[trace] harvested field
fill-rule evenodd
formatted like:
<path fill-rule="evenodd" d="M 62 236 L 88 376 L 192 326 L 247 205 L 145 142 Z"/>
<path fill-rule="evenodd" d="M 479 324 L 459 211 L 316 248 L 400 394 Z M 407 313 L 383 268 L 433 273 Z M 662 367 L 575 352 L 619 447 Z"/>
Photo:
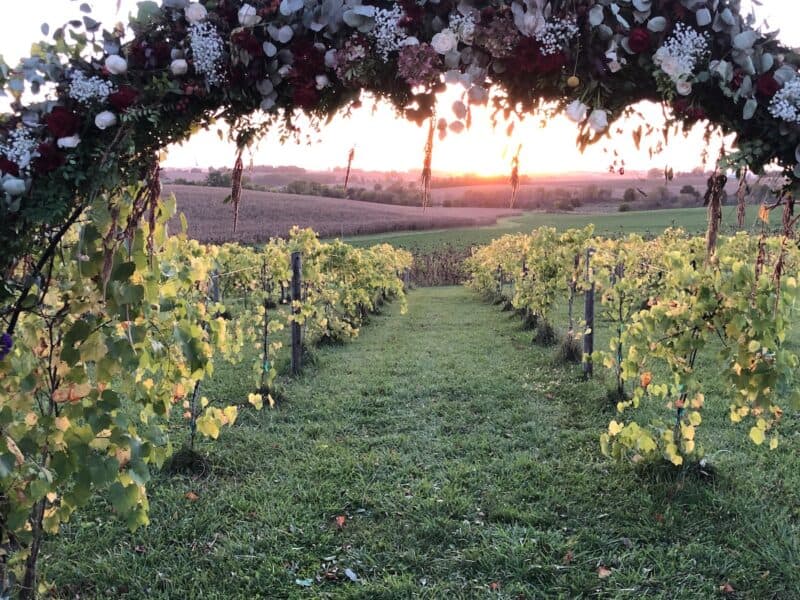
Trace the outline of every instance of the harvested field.
<path fill-rule="evenodd" d="M 236 241 L 246 243 L 257 243 L 266 241 L 271 237 L 285 236 L 292 226 L 311 227 L 323 237 L 348 236 L 391 232 L 494 225 L 498 218 L 520 215 L 521 211 L 505 209 L 429 207 L 423 214 L 421 207 L 396 206 L 350 200 L 252 191 L 243 190 L 237 233 L 233 234 L 233 211 L 231 205 L 223 205 L 223 200 L 229 193 L 228 189 L 173 185 L 164 185 L 164 195 L 175 194 L 178 202 L 178 210 L 186 215 L 189 227 L 188 236 L 204 242 Z"/>

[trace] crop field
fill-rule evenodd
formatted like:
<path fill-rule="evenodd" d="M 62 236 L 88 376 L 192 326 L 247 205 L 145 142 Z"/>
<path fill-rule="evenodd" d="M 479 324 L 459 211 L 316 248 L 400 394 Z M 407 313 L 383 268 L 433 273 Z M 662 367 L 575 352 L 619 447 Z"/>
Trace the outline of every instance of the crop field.
<path fill-rule="evenodd" d="M 345 237 L 383 232 L 439 229 L 459 227 L 470 228 L 496 224 L 498 218 L 521 215 L 520 211 L 507 209 L 461 208 L 428 208 L 424 213 L 420 207 L 396 206 L 341 199 L 304 196 L 243 190 L 237 232 L 233 234 L 233 208 L 222 203 L 229 193 L 228 189 L 173 185 L 164 185 L 164 194 L 175 194 L 178 202 L 178 210 L 187 216 L 189 236 L 205 243 L 232 241 L 247 243 L 265 242 L 271 237 L 285 236 L 292 226 L 311 227 L 323 237 Z"/>
<path fill-rule="evenodd" d="M 560 230 L 583 227 L 594 223 L 596 235 L 608 237 L 637 234 L 647 237 L 655 236 L 668 227 L 680 227 L 693 234 L 703 233 L 707 227 L 707 213 L 705 208 L 683 208 L 679 209 L 654 210 L 596 214 L 550 213 L 534 211 L 527 211 L 518 216 L 503 218 L 493 225 L 478 227 L 457 228 L 448 230 L 396 232 L 384 234 L 365 235 L 347 241 L 355 245 L 369 245 L 385 242 L 414 251 L 426 252 L 437 250 L 443 246 L 456 249 L 463 249 L 475 245 L 484 245 L 505 234 L 528 232 L 538 227 L 550 226 Z M 725 234 L 735 231 L 736 206 L 724 206 L 723 211 L 723 221 L 721 229 Z M 747 229 L 753 231 L 757 217 L 755 209 L 748 207 Z"/>

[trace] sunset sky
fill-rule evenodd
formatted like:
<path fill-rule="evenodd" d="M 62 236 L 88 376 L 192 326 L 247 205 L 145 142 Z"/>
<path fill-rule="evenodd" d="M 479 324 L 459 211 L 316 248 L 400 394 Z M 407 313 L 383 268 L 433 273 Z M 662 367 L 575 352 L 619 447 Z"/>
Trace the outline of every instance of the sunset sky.
<path fill-rule="evenodd" d="M 624 157 L 629 170 L 641 170 L 668 165 L 676 170 L 688 170 L 700 164 L 703 144 L 699 130 L 687 140 L 673 140 L 666 151 L 651 159 L 646 150 L 636 151 L 627 135 L 607 140 L 581 154 L 575 148 L 575 126 L 563 117 L 550 121 L 543 130 L 535 116 L 517 125 L 511 138 L 505 135 L 505 124 L 492 129 L 488 111 L 474 110 L 472 130 L 459 135 L 451 134 L 434 148 L 433 164 L 434 170 L 458 173 L 503 174 L 508 173 L 511 157 L 518 145 L 522 144 L 520 167 L 524 173 L 554 173 L 572 171 L 605 171 L 610 162 L 610 152 L 615 149 Z M 282 145 L 266 137 L 252 153 L 254 164 L 288 164 L 323 170 L 343 165 L 350 146 L 356 145 L 355 166 L 363 169 L 386 170 L 420 169 L 426 132 L 412 123 L 399 119 L 388 105 L 366 103 L 349 118 L 337 117 L 318 134 L 312 134 L 313 145 L 289 143 Z M 10 65 L 29 50 L 31 42 L 41 39 L 41 23 L 48 22 L 53 28 L 80 14 L 78 0 L 27 0 L 14 4 L 14 16 L 4 14 L 0 22 L 0 53 Z M 165 166 L 182 167 L 231 166 L 235 152 L 232 144 L 220 142 L 215 132 L 200 133 L 182 146 L 170 149 Z M 771 29 L 782 28 L 782 42 L 800 47 L 800 12 L 796 0 L 762 0 L 763 6 L 755 7 L 759 21 L 766 21 Z M 125 18 L 136 4 L 135 0 L 121 0 L 121 11 L 116 11 L 116 0 L 94 0 L 92 16 L 108 26 Z M 448 107 L 459 93 L 454 89 L 454 97 L 441 100 L 442 112 L 449 112 Z M 647 113 L 655 122 L 659 119 L 660 109 L 651 106 Z"/>

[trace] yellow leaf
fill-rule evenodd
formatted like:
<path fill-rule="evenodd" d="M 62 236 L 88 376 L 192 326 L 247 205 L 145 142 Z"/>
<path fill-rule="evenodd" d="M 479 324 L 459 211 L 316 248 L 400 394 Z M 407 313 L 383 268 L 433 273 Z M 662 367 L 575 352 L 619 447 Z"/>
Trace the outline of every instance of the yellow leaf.
<path fill-rule="evenodd" d="M 690 425 L 681 425 L 682 435 L 685 440 L 693 440 L 695 436 L 695 430 L 694 426 Z"/>
<path fill-rule="evenodd" d="M 609 423 L 608 430 L 610 436 L 615 436 L 622 431 L 623 427 L 622 425 L 618 423 L 614 420 Z"/>
<path fill-rule="evenodd" d="M 777 448 L 779 442 L 777 436 L 775 436 L 771 438 L 769 448 L 770 446 L 770 450 L 773 450 Z"/>
<path fill-rule="evenodd" d="M 238 415 L 238 408 L 235 406 L 228 406 L 223 410 L 223 414 L 225 418 L 224 423 L 228 425 L 233 425 Z"/>
<path fill-rule="evenodd" d="M 55 418 L 55 426 L 58 430 L 63 432 L 67 430 L 70 426 L 70 422 L 68 418 L 63 416 Z"/>
<path fill-rule="evenodd" d="M 276 403 L 271 394 L 268 394 L 268 402 L 269 406 L 271 409 L 274 408 Z"/>
<path fill-rule="evenodd" d="M 692 408 L 699 409 L 703 407 L 704 403 L 704 394 L 700 393 L 699 392 L 691 402 Z M 700 423 L 695 424 L 696 425 Z"/>
<path fill-rule="evenodd" d="M 38 416 L 33 412 L 28 412 L 25 418 L 25 424 L 29 427 L 33 427 L 37 424 L 38 420 Z"/>
<path fill-rule="evenodd" d="M 248 402 L 257 410 L 261 410 L 263 407 L 263 397 L 259 394 L 254 394 L 252 393 L 248 395 Z"/>
<path fill-rule="evenodd" d="M 759 209 L 758 218 L 765 223 L 769 223 L 769 216 L 770 212 L 768 207 L 766 205 L 762 204 Z"/>
<path fill-rule="evenodd" d="M 760 445 L 764 442 L 765 438 L 764 434 L 764 430 L 757 427 L 752 427 L 750 431 L 749 436 L 756 445 Z"/>
<path fill-rule="evenodd" d="M 685 440 L 683 446 L 684 446 L 684 450 L 687 454 L 691 454 L 694 451 L 695 447 L 695 442 L 692 440 Z"/>
<path fill-rule="evenodd" d="M 148 391 L 150 391 L 154 386 L 154 382 L 152 378 L 149 378 L 142 382 L 143 387 Z"/>
<path fill-rule="evenodd" d="M 208 416 L 204 416 L 197 419 L 197 430 L 201 432 L 204 435 L 213 439 L 217 439 L 219 435 L 219 425 L 216 420 Z"/>
<path fill-rule="evenodd" d="M 694 411 L 689 414 L 689 421 L 691 425 L 696 427 L 700 425 L 702 421 L 702 418 L 700 413 L 696 411 Z"/>

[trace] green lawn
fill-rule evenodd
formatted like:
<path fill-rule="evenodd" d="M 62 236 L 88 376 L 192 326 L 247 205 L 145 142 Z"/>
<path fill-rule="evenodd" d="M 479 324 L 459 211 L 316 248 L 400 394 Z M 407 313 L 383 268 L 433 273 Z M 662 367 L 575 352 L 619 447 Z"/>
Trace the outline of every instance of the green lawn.
<path fill-rule="evenodd" d="M 496 225 L 478 228 L 451 229 L 400 233 L 396 232 L 347 238 L 347 242 L 361 247 L 383 242 L 402 247 L 427 251 L 446 245 L 458 248 L 484 244 L 506 233 L 529 232 L 536 227 L 553 226 L 559 229 L 566 229 L 594 224 L 596 234 L 604 236 L 615 236 L 633 233 L 644 235 L 658 234 L 668 227 L 681 227 L 692 233 L 703 233 L 707 227 L 707 213 L 705 208 L 674 209 L 602 214 L 585 214 L 526 212 L 522 216 L 502 219 Z M 725 206 L 723 210 L 723 231 L 728 231 L 736 218 L 734 206 Z M 750 214 L 751 222 L 756 214 Z"/>
<path fill-rule="evenodd" d="M 721 598 L 720 586 L 730 584 L 737 598 L 800 598 L 798 522 L 800 515 L 800 430 L 787 418 L 784 444 L 772 453 L 746 440 L 746 429 L 728 424 L 722 399 L 710 397 L 700 435 L 712 453 L 717 475 L 710 480 L 609 462 L 599 454 L 598 436 L 614 413 L 605 402 L 603 381 L 581 382 L 578 367 L 554 366 L 551 349 L 535 347 L 513 313 L 503 312 L 461 288 L 429 288 L 412 292 L 406 317 L 392 304 L 352 343 L 318 349 L 316 364 L 286 388 L 288 399 L 277 411 L 243 412 L 238 423 L 215 443 L 203 443 L 215 467 L 205 479 L 158 476 L 151 486 L 152 526 L 131 535 L 109 514 L 110 509 L 101 501 L 43 549 L 44 576 L 58 583 L 57 596 L 65 598 L 572 598 Z M 237 401 L 247 390 L 247 378 L 229 366 L 208 390 L 214 395 Z"/>

